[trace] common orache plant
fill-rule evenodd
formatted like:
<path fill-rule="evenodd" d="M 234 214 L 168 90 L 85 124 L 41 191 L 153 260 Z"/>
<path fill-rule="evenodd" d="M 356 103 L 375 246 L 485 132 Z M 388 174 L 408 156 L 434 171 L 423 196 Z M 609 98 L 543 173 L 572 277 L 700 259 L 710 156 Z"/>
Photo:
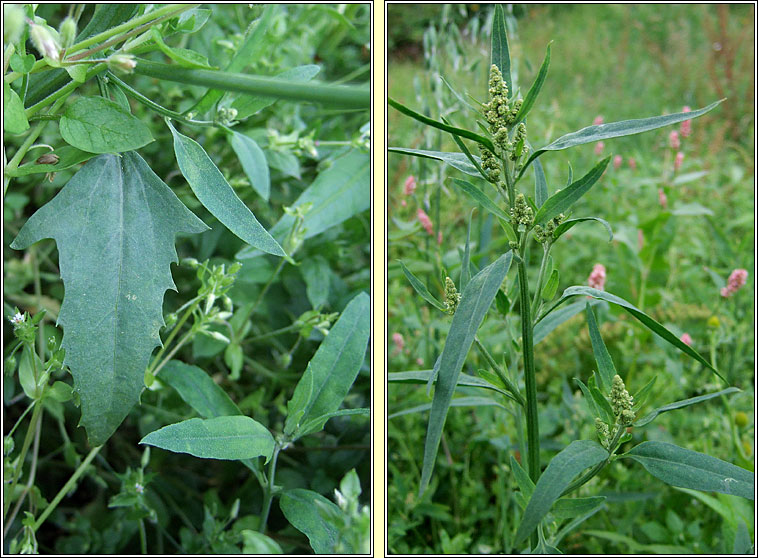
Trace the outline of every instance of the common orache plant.
<path fill-rule="evenodd" d="M 536 150 L 528 141 L 527 120 L 546 79 L 551 57 L 550 44 L 533 85 L 521 99 L 511 80 L 511 63 L 503 9 L 497 5 L 494 16 L 487 101 L 480 104 L 478 121 L 466 129 L 432 119 L 390 98 L 389 105 L 417 121 L 451 134 L 460 153 L 389 147 L 391 152 L 439 160 L 473 177 L 471 182 L 454 178 L 454 184 L 476 204 L 498 219 L 511 248 L 484 269 L 472 271 L 468 238 L 463 252 L 459 284 L 445 279 L 445 301 L 439 301 L 405 265 L 401 268 L 415 290 L 434 306 L 453 315 L 443 350 L 432 371 L 389 374 L 389 381 L 436 384 L 427 430 L 419 491 L 420 495 L 428 488 L 449 407 L 457 386 L 477 386 L 500 392 L 517 418 L 517 436 L 526 464 L 526 472 L 512 456 L 510 466 L 520 491 L 516 498 L 522 511 L 514 532 L 503 534 L 510 547 L 523 550 L 528 541 L 531 552 L 553 553 L 567 532 L 604 506 L 605 497 L 573 498 L 568 497 L 617 459 L 630 459 L 642 465 L 651 475 L 672 486 L 736 495 L 753 500 L 753 473 L 727 462 L 667 442 L 645 441 L 618 455 L 619 446 L 631 440 L 631 429 L 648 425 L 661 413 L 740 391 L 734 387 L 665 405 L 642 415 L 641 406 L 654 385 L 652 381 L 631 395 L 624 382 L 625 371 L 616 369 L 600 333 L 592 306 L 609 303 L 620 307 L 646 328 L 723 379 L 714 366 L 671 331 L 632 304 L 600 288 L 573 286 L 566 288 L 554 303 L 560 273 L 552 264 L 551 248 L 575 225 L 595 221 L 604 226 L 613 239 L 612 226 L 600 217 L 570 217 L 569 210 L 601 178 L 612 157 L 608 156 L 575 181 L 570 172 L 567 186 L 550 193 L 539 157 L 549 152 L 644 132 L 698 118 L 717 107 L 721 100 L 701 109 L 655 117 L 596 124 L 565 135 Z M 594 417 L 597 440 L 575 440 L 554 456 L 542 470 L 534 345 L 558 326 L 584 310 L 597 368 L 586 382 L 576 380 Z M 476 335 L 494 301 L 513 350 L 508 365 L 501 364 Z M 473 344 L 490 367 L 478 379 L 460 373 Z M 536 244 L 540 259 L 537 273 L 530 278 L 529 257 Z M 516 312 L 522 337 L 511 337 L 508 322 Z M 513 288 L 501 290 L 511 268 L 516 266 Z M 525 188 L 524 174 L 531 169 L 534 174 L 533 188 Z M 499 202 L 489 197 L 485 183 L 500 197 Z M 474 154 L 465 142 L 474 142 L 481 155 Z M 572 520 L 560 531 L 557 526 L 567 518 Z"/>

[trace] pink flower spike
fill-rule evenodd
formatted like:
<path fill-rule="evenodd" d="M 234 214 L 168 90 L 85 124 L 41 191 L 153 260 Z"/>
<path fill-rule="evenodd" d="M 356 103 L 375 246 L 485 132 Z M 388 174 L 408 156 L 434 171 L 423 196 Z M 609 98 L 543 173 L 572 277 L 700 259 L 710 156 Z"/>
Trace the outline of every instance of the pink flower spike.
<path fill-rule="evenodd" d="M 395 350 L 393 354 L 397 354 L 403 351 L 404 345 L 404 339 L 401 333 L 393 333 L 392 338 L 395 345 Z"/>
<path fill-rule="evenodd" d="M 675 150 L 680 150 L 681 144 L 678 132 L 674 130 L 669 133 L 669 144 L 671 148 Z"/>
<path fill-rule="evenodd" d="M 616 155 L 613 160 L 613 164 L 614 170 L 618 170 L 621 167 L 623 160 L 622 156 L 618 155 Z"/>
<path fill-rule="evenodd" d="M 401 205 L 402 207 L 406 207 L 407 205 L 407 203 L 405 199 L 401 200 Z"/>
<path fill-rule="evenodd" d="M 405 182 L 404 187 L 404 195 L 408 196 L 412 194 L 415 190 L 417 185 L 415 177 L 413 175 L 409 175 Z"/>
<path fill-rule="evenodd" d="M 426 213 L 422 209 L 418 209 L 417 214 L 418 219 L 426 231 L 430 235 L 434 234 L 432 222 Z"/>
<path fill-rule="evenodd" d="M 640 251 L 643 249 L 644 245 L 644 234 L 642 230 L 638 228 L 638 250 Z"/>
<path fill-rule="evenodd" d="M 684 333 L 680 338 L 681 341 L 685 344 L 692 347 L 693 341 L 691 337 L 688 333 Z"/>
<path fill-rule="evenodd" d="M 745 285 L 748 274 L 747 270 L 743 269 L 736 269 L 729 275 L 727 286 L 721 289 L 721 297 L 729 297 Z"/>
<path fill-rule="evenodd" d="M 442 231 L 439 231 L 437 241 L 438 245 L 441 245 L 442 243 L 443 238 Z"/>
<path fill-rule="evenodd" d="M 663 189 L 659 187 L 658 192 L 658 197 L 659 203 L 664 210 L 667 208 L 667 197 Z"/>
<path fill-rule="evenodd" d="M 684 155 L 682 151 L 678 152 L 675 158 L 674 165 L 674 170 L 677 171 L 680 169 L 684 158 Z"/>
<path fill-rule="evenodd" d="M 421 366 L 425 363 L 424 362 L 423 358 L 420 358 L 420 357 L 416 359 L 416 363 L 420 366 Z"/>
<path fill-rule="evenodd" d="M 597 156 L 601 155 L 604 149 L 604 142 L 601 141 L 596 143 L 594 151 Z"/>
<path fill-rule="evenodd" d="M 633 170 L 636 170 L 637 166 L 636 161 L 634 158 L 630 158 L 628 159 L 628 163 L 629 167 Z"/>
<path fill-rule="evenodd" d="M 604 290 L 604 288 L 606 277 L 606 270 L 603 265 L 598 263 L 599 264 L 595 264 L 591 273 L 588 278 L 588 285 L 593 288 L 600 290 Z"/>
<path fill-rule="evenodd" d="M 691 120 L 686 120 L 681 123 L 680 128 L 680 134 L 684 137 L 688 137 L 691 133 Z M 682 110 L 683 113 L 691 112 L 691 108 L 688 106 L 684 106 Z"/>
<path fill-rule="evenodd" d="M 601 115 L 597 115 L 593 121 L 593 125 L 598 125 L 603 124 L 604 120 L 602 116 Z"/>

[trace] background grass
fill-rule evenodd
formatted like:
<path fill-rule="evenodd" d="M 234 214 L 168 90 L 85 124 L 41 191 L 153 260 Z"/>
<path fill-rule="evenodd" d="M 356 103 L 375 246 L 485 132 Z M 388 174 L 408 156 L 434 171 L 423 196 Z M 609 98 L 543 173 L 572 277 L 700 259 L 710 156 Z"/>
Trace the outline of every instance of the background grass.
<path fill-rule="evenodd" d="M 606 289 L 639 305 L 677 334 L 690 333 L 696 350 L 713 358 L 730 383 L 744 390 L 732 397 L 729 413 L 719 400 L 660 417 L 645 429 L 635 429 L 633 444 L 646 440 L 665 440 L 753 469 L 754 287 L 754 7 L 749 5 L 514 5 L 508 32 L 522 97 L 536 75 L 549 41 L 553 41 L 549 76 L 528 121 L 529 139 L 535 149 L 602 116 L 605 122 L 677 112 L 685 105 L 697 109 L 726 96 L 719 108 L 692 122 L 692 135 L 681 138 L 683 166 L 675 173 L 668 134 L 678 126 L 607 142 L 597 154 L 595 144 L 542 156 L 550 193 L 566 184 L 569 161 L 577 178 L 607 154 L 623 158 L 573 209 L 574 216 L 599 216 L 611 222 L 614 241 L 596 224 L 579 225 L 550 252 L 561 275 L 558 293 L 570 285 L 585 284 L 595 262 L 607 267 Z M 509 458 L 518 455 L 512 417 L 499 407 L 453 408 L 449 413 L 431 487 L 422 501 L 416 500 L 427 414 L 411 413 L 388 421 L 389 548 L 391 552 L 506 552 L 518 509 L 513 500 Z M 389 153 L 388 335 L 399 334 L 403 342 L 389 347 L 388 371 L 430 369 L 441 350 L 450 319 L 425 303 L 409 286 L 396 261 L 401 258 L 440 299 L 446 274 L 458 281 L 467 223 L 472 214 L 472 260 L 479 269 L 508 247 L 502 231 L 455 189 L 449 177 L 464 175 L 440 163 Z M 477 130 L 469 96 L 485 102 L 492 9 L 486 5 L 394 6 L 388 6 L 389 94 L 395 99 L 434 118 L 444 116 L 460 127 Z M 592 481 L 579 495 L 606 494 L 608 505 L 563 541 L 561 549 L 567 553 L 686 552 L 730 552 L 739 516 L 752 526 L 752 503 L 721 495 L 713 499 L 724 506 L 718 514 L 713 503 L 663 485 L 632 464 L 620 461 Z M 586 379 L 595 367 L 583 317 L 578 315 L 535 348 L 540 395 L 543 465 L 574 438 L 595 439 L 594 426 L 572 377 Z M 675 400 L 719 389 L 717 379 L 632 323 L 614 308 L 600 309 L 601 330 L 617 367 L 633 393 L 657 375 L 656 387 L 642 412 Z M 389 145 L 457 152 L 451 138 L 389 109 Z M 430 401 L 423 386 L 389 385 L 389 414 Z M 508 351 L 502 318 L 492 311 L 480 334 L 495 355 Z M 749 270 L 748 285 L 731 300 L 719 297 L 719 289 L 735 267 Z M 740 456 L 731 433 L 736 411 L 746 412 L 750 421 L 734 435 L 745 456 Z M 435 230 L 430 236 L 416 220 L 419 208 L 430 216 Z M 463 371 L 473 374 L 486 365 L 472 352 Z M 404 183 L 411 174 L 419 185 L 412 196 L 403 195 Z M 529 170 L 520 186 L 533 196 L 533 173 Z M 669 214 L 659 204 L 659 188 L 666 195 Z M 718 329 L 706 325 L 713 315 L 720 319 Z M 675 214 L 687 207 L 700 215 Z M 436 77 L 442 74 L 457 95 Z"/>

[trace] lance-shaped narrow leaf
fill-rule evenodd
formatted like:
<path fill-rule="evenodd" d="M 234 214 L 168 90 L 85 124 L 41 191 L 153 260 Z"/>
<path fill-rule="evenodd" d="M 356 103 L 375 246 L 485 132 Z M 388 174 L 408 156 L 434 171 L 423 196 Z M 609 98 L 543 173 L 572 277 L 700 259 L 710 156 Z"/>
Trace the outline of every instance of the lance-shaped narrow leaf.
<path fill-rule="evenodd" d="M 695 111 L 615 122 L 590 126 L 563 136 L 534 152 L 524 165 L 518 176 L 522 176 L 532 161 L 546 152 L 566 149 L 571 147 L 613 138 L 637 134 L 674 124 L 701 116 L 718 106 L 725 99 L 723 99 Z"/>
<path fill-rule="evenodd" d="M 483 145 L 493 152 L 496 151 L 494 145 L 490 139 L 470 131 L 445 124 L 428 117 L 413 110 L 393 99 L 388 97 L 388 104 L 400 112 L 417 120 L 427 125 L 453 134 L 462 137 L 475 141 Z"/>
<path fill-rule="evenodd" d="M 497 205 L 494 201 L 490 199 L 487 195 L 474 185 L 467 181 L 455 178 L 454 180 L 454 184 L 476 203 L 480 205 L 485 209 L 493 214 L 500 219 L 507 221 L 511 218 L 501 209 Z"/>
<path fill-rule="evenodd" d="M 255 140 L 244 134 L 233 131 L 228 137 L 231 145 L 237 156 L 240 163 L 252 186 L 264 200 L 268 201 L 270 192 L 270 176 L 268 164 L 264 153 Z"/>
<path fill-rule="evenodd" d="M 340 532 L 329 515 L 337 517 L 341 516 L 343 512 L 333 503 L 318 493 L 304 489 L 292 489 L 282 493 L 279 503 L 280 509 L 290 524 L 308 537 L 311 546 L 316 554 L 335 554 L 335 547 L 340 539 Z"/>
<path fill-rule="evenodd" d="M 594 356 L 598 366 L 598 373 L 597 377 L 600 391 L 605 395 L 610 394 L 613 378 L 616 374 L 616 370 L 610 354 L 607 349 L 600 333 L 595 316 L 588 301 L 586 307 L 587 320 L 590 338 L 593 350 Z"/>
<path fill-rule="evenodd" d="M 83 151 L 67 145 L 66 144 L 52 153 L 58 157 L 58 161 L 53 164 L 46 164 L 33 162 L 22 166 L 12 171 L 6 171 L 6 176 L 25 176 L 30 174 L 43 173 L 54 173 L 71 167 L 75 165 L 93 158 L 95 154 Z"/>
<path fill-rule="evenodd" d="M 179 200 L 136 153 L 125 153 L 121 156 L 103 155 L 90 160 L 64 187 L 55 198 L 32 215 L 11 245 L 15 249 L 23 249 L 44 238 L 53 238 L 57 242 L 60 269 L 65 288 L 65 296 L 58 319 L 64 331 L 62 346 L 66 350 L 65 363 L 70 369 L 81 400 L 82 423 L 93 446 L 104 444 L 139 398 L 145 371 L 152 350 L 160 343 L 158 332 L 164 324 L 162 310 L 164 291 L 175 288 L 170 271 L 170 263 L 177 261 L 174 240 L 178 233 L 197 233 L 208 229 Z"/>
<path fill-rule="evenodd" d="M 630 458 L 642 464 L 650 474 L 669 485 L 678 487 L 736 495 L 754 501 L 754 474 L 747 470 L 719 459 L 665 442 L 643 442 L 622 456 Z"/>
<path fill-rule="evenodd" d="M 413 149 L 398 147 L 388 147 L 388 152 L 398 153 L 441 161 L 466 174 L 473 176 L 481 176 L 480 172 L 475 165 L 472 164 L 465 154 L 454 152 L 445 152 Z M 473 156 L 476 163 L 480 165 L 480 158 Z"/>
<path fill-rule="evenodd" d="M 535 203 L 538 208 L 542 207 L 542 206 L 549 197 L 546 178 L 542 165 L 540 161 L 534 161 L 535 183 Z"/>
<path fill-rule="evenodd" d="M 576 225 L 583 222 L 590 221 L 595 221 L 601 223 L 606 229 L 609 235 L 609 242 L 613 241 L 613 232 L 608 222 L 603 219 L 595 217 L 585 217 L 581 218 L 570 219 L 560 224 L 555 230 L 552 238 L 557 239 Z M 539 165 L 539 161 L 535 161 L 535 168 L 538 163 Z"/>
<path fill-rule="evenodd" d="M 303 376 L 296 386 L 292 399 L 288 403 L 288 407 L 284 430 L 285 434 L 297 437 L 301 434 L 301 426 L 308 424 L 308 430 L 312 432 L 320 429 L 326 421 L 340 406 L 357 376 L 364 359 L 369 338 L 370 320 L 369 296 L 365 293 L 361 293 L 351 300 L 309 363 Z"/>
<path fill-rule="evenodd" d="M 196 457 L 212 459 L 231 460 L 251 459 L 262 456 L 268 461 L 272 455 L 275 443 L 272 434 L 261 424 L 248 417 L 240 415 L 236 416 L 223 416 L 207 419 L 194 418 L 166 426 L 150 433 L 141 440 L 140 444 L 150 445 L 177 453 L 187 453 Z"/>
<path fill-rule="evenodd" d="M 585 175 L 562 190 L 549 197 L 540 208 L 534 216 L 534 222 L 542 224 L 558 215 L 569 208 L 590 189 L 599 180 L 606 168 L 611 158 L 610 156 L 602 160 Z"/>
<path fill-rule="evenodd" d="M 508 252 L 472 278 L 464 291 L 450 327 L 440 359 L 440 366 L 429 420 L 424 452 L 423 470 L 420 486 L 420 495 L 424 492 L 430 480 L 449 406 L 463 365 L 477 332 L 500 287 L 508 272 L 512 258 L 512 253 Z"/>
<path fill-rule="evenodd" d="M 662 413 L 682 408 L 728 394 L 741 391 L 739 388 L 734 387 L 730 387 L 720 391 L 678 401 L 671 403 L 655 409 L 642 418 L 638 420 L 634 423 L 634 426 L 639 427 L 644 426 L 650 423 Z"/>
<path fill-rule="evenodd" d="M 401 260 L 398 261 L 404 274 L 413 288 L 421 297 L 441 311 L 446 311 L 447 308 L 446 304 L 438 300 L 433 296 L 424 283 L 413 274 Z"/>
<path fill-rule="evenodd" d="M 525 119 L 530 110 L 534 105 L 547 76 L 550 61 L 551 51 L 551 45 L 548 44 L 545 57 L 539 71 L 534 83 L 533 83 L 524 100 L 512 126 L 516 126 Z"/>
<path fill-rule="evenodd" d="M 196 366 L 186 364 L 177 360 L 171 360 L 159 371 L 159 378 L 175 389 L 184 401 L 197 411 L 203 418 L 212 418 L 220 416 L 227 416 L 242 415 L 241 411 L 222 388 L 212 380 L 206 372 Z"/>
<path fill-rule="evenodd" d="M 509 94 L 513 95 L 513 89 L 511 75 L 511 65 L 504 13 L 501 5 L 496 5 L 493 21 L 491 45 L 491 64 L 498 67 L 509 90 Z"/>
<path fill-rule="evenodd" d="M 284 252 L 278 243 L 262 226 L 251 211 L 239 198 L 202 147 L 195 141 L 177 132 L 168 119 L 168 125 L 174 137 L 174 146 L 177 162 L 183 175 L 200 202 L 233 233 L 246 243 L 260 250 L 274 255 L 285 256 Z"/>
<path fill-rule="evenodd" d="M 683 342 L 675 335 L 661 324 L 625 300 L 610 293 L 589 287 L 581 286 L 573 286 L 566 289 L 560 299 L 545 315 L 549 314 L 555 308 L 573 296 L 579 296 L 583 295 L 602 300 L 618 305 L 630 314 L 651 331 L 669 343 L 710 369 L 726 383 L 726 381 L 721 375 L 703 356 Z"/>
<path fill-rule="evenodd" d="M 608 452 L 596 442 L 588 440 L 578 440 L 573 442 L 553 458 L 539 479 L 531 496 L 516 534 L 514 543 L 518 544 L 531 534 L 575 476 L 587 468 L 596 465 L 608 457 Z"/>

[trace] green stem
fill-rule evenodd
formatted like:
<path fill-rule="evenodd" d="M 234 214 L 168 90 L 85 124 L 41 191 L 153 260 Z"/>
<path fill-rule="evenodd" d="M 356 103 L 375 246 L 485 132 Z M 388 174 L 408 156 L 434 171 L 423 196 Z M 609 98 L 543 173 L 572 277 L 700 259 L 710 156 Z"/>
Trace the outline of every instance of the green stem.
<path fill-rule="evenodd" d="M 32 527 L 32 531 L 36 532 L 46 519 L 55 509 L 60 502 L 72 489 L 81 475 L 83 474 L 87 467 L 103 446 L 101 445 L 92 449 L 70 478 L 57 494 L 50 504 L 48 505 Z"/>
<path fill-rule="evenodd" d="M 237 331 L 234 332 L 234 338 L 238 337 L 241 333 L 245 323 L 253 314 L 263 299 L 266 293 L 275 279 L 279 274 L 285 263 L 286 259 L 280 259 L 277 267 L 263 288 L 252 307 L 247 313 L 244 319 L 240 321 L 240 325 Z"/>
<path fill-rule="evenodd" d="M 156 103 L 143 95 L 118 78 L 114 74 L 109 72 L 108 79 L 120 87 L 125 93 L 154 111 L 160 114 L 176 120 L 185 124 L 200 126 L 214 126 L 216 123 L 212 121 L 201 121 L 189 119 L 179 113 L 166 108 Z"/>
<path fill-rule="evenodd" d="M 254 337 L 246 339 L 243 343 L 251 343 L 259 341 L 285 333 L 296 330 L 300 328 L 299 324 L 295 323 L 285 327 Z"/>
<path fill-rule="evenodd" d="M 187 309 L 180 319 L 175 325 L 171 332 L 149 367 L 146 372 L 154 375 L 153 370 L 170 344 L 176 336 L 185 322 L 200 303 L 200 298 Z"/>
<path fill-rule="evenodd" d="M 516 386 L 512 383 L 503 370 L 483 345 L 479 339 L 475 336 L 475 341 L 477 348 L 485 359 L 493 369 L 508 390 L 515 398 L 517 403 L 524 407 L 526 403 L 525 399 Z"/>
<path fill-rule="evenodd" d="M 140 544 L 141 554 L 147 554 L 146 532 L 145 529 L 144 520 L 140 519 L 138 523 L 140 539 Z"/>
<path fill-rule="evenodd" d="M 626 428 L 625 426 L 619 425 L 613 439 L 608 447 L 611 448 L 608 457 L 596 465 L 576 481 L 570 485 L 562 492 L 561 497 L 565 496 L 585 484 L 600 472 L 605 466 L 609 464 L 617 448 L 617 444 Z"/>
<path fill-rule="evenodd" d="M 194 328 L 190 328 L 190 330 L 178 341 L 176 345 L 155 368 L 155 369 L 151 372 L 153 376 L 157 376 L 158 373 L 165 365 L 178 351 L 195 333 Z"/>
<path fill-rule="evenodd" d="M 59 89 L 50 95 L 25 110 L 25 115 L 29 118 L 51 103 L 55 102 L 49 113 L 53 113 L 74 90 L 82 84 L 72 81 L 65 86 Z M 85 82 L 106 69 L 107 65 L 103 63 L 99 63 L 88 70 L 85 77 Z"/>
<path fill-rule="evenodd" d="M 259 531 L 264 534 L 274 494 L 274 482 L 277 462 L 279 453 L 282 449 L 278 442 L 275 445 L 269 469 L 268 480 L 267 485 L 264 486 L 264 502 L 262 511 Z"/>
<path fill-rule="evenodd" d="M 5 499 L 3 509 L 3 513 L 4 519 L 7 514 L 13 494 L 20 476 L 29 447 L 34 437 L 38 422 L 40 419 L 43 407 L 41 404 L 37 404 L 34 408 L 21 450 L 19 454 L 17 465 L 14 471 L 10 485 L 5 495 Z"/>
<path fill-rule="evenodd" d="M 303 83 L 275 78 L 208 70 L 182 68 L 177 66 L 152 62 L 144 59 L 138 59 L 134 72 L 138 74 L 174 82 L 185 83 L 226 91 L 233 91 L 252 95 L 322 103 L 322 104 L 347 108 L 367 109 L 370 105 L 370 90 L 366 87 L 340 86 L 312 83 Z"/>

